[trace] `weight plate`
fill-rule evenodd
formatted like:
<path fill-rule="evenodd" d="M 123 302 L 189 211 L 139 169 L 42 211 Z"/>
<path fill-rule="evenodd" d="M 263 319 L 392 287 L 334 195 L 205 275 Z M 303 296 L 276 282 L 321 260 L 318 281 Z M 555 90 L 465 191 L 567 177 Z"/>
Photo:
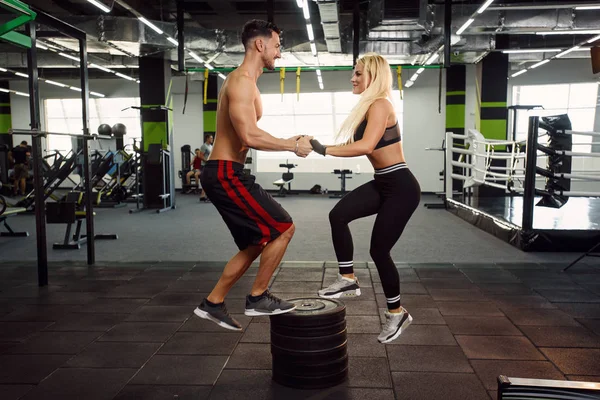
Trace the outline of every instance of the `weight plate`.
<path fill-rule="evenodd" d="M 273 372 L 273 380 L 282 385 L 299 389 L 321 389 L 335 386 L 345 381 L 348 376 L 348 367 L 338 373 L 331 375 L 316 377 L 297 377 L 283 374 L 274 369 Z"/>
<path fill-rule="evenodd" d="M 315 298 L 298 298 L 288 300 L 296 305 L 296 310 L 283 314 L 272 316 L 270 318 L 272 325 L 280 325 L 294 327 L 310 327 L 326 325 L 331 325 L 345 319 L 345 305 L 341 302 L 335 299 Z"/>
<path fill-rule="evenodd" d="M 343 344 L 331 349 L 322 351 L 293 351 L 288 349 L 284 349 L 277 346 L 271 346 L 272 359 L 284 357 L 291 363 L 304 364 L 322 364 L 332 362 L 347 355 L 347 342 L 344 342 Z"/>
<path fill-rule="evenodd" d="M 329 350 L 343 344 L 347 339 L 347 330 L 345 329 L 335 334 L 326 336 L 298 338 L 296 337 L 284 336 L 271 331 L 271 344 L 279 347 L 283 349 L 287 349 L 295 351 L 302 351 Z"/>
<path fill-rule="evenodd" d="M 348 367 L 348 356 L 346 356 L 325 364 L 300 364 L 290 363 L 288 359 L 284 357 L 274 357 L 272 361 L 272 369 L 282 374 L 297 377 L 316 377 L 326 375 L 333 375 L 342 371 Z"/>
<path fill-rule="evenodd" d="M 307 327 L 292 327 L 283 325 L 279 325 L 271 324 L 271 331 L 284 336 L 297 337 L 314 337 L 332 335 L 341 331 L 346 328 L 346 320 L 341 321 L 330 325 L 323 326 Z"/>

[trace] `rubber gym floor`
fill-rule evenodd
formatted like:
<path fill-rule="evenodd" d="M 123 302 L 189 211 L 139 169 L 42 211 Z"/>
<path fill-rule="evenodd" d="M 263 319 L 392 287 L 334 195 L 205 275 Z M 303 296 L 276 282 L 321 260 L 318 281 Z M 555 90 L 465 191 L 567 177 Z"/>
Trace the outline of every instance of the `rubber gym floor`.
<path fill-rule="evenodd" d="M 118 241 L 96 241 L 97 265 L 89 267 L 85 264 L 86 250 L 52 251 L 51 244 L 62 240 L 65 226 L 48 224 L 49 286 L 37 287 L 35 227 L 33 214 L 8 218 L 14 230 L 29 230 L 28 238 L 0 238 L 0 399 L 345 399 L 495 399 L 498 374 L 516 377 L 600 382 L 600 269 L 595 258 L 586 258 L 566 272 L 561 271 L 578 253 L 524 253 L 481 231 L 444 210 L 419 208 L 392 253 L 401 277 L 402 302 L 415 318 L 411 327 L 393 344 L 381 345 L 377 341 L 385 303 L 378 274 L 368 255 L 372 217 L 350 224 L 355 244 L 355 267 L 361 283 L 362 297 L 345 300 L 348 335 L 349 378 L 343 385 L 321 390 L 290 389 L 271 381 L 269 318 L 243 316 L 244 300 L 257 269 L 253 266 L 230 293 L 226 305 L 245 327 L 241 333 L 227 331 L 192 315 L 195 307 L 212 287 L 226 261 L 237 250 L 213 205 L 199 203 L 196 195 L 177 195 L 177 209 L 161 214 L 146 212 L 129 215 L 126 208 L 96 210 L 96 233 L 118 233 Z M 337 272 L 331 241 L 327 214 L 336 201 L 322 196 L 298 196 L 278 199 L 294 218 L 298 230 L 272 282 L 271 291 L 285 298 L 314 296 L 317 289 L 332 282 Z M 436 200 L 423 196 L 423 203 Z"/>

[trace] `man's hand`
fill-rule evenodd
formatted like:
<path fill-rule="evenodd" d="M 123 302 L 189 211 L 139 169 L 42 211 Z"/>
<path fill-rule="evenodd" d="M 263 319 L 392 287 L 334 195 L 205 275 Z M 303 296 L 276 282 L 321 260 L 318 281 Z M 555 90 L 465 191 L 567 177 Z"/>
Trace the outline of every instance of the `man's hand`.
<path fill-rule="evenodd" d="M 297 146 L 297 150 L 295 152 L 297 156 L 304 158 L 309 155 L 312 150 L 313 150 L 310 141 L 313 137 L 311 136 L 304 136 L 302 137 L 296 141 Z"/>
<path fill-rule="evenodd" d="M 315 139 L 311 139 L 310 141 L 310 145 L 311 143 L 313 149 L 315 152 L 324 156 L 326 155 L 326 146 L 322 145 L 319 141 Z"/>
<path fill-rule="evenodd" d="M 304 136 L 306 135 L 297 135 L 292 137 L 291 137 L 288 139 L 296 141 L 303 137 Z"/>

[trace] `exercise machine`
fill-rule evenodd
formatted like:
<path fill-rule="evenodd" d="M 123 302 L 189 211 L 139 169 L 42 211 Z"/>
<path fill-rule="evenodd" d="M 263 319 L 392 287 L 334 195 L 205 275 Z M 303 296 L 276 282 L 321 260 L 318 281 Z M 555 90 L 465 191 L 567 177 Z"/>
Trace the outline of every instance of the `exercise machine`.
<path fill-rule="evenodd" d="M 340 193 L 336 194 L 333 194 L 328 197 L 333 198 L 340 198 L 344 197 L 347 192 L 346 191 L 346 179 L 352 179 L 352 177 L 346 175 L 351 175 L 353 171 L 346 169 L 342 170 L 338 169 L 334 169 L 333 173 L 339 175 L 341 175 L 337 178 L 341 179 L 341 189 Z"/>
<path fill-rule="evenodd" d="M 287 168 L 287 172 L 282 173 L 282 178 L 277 180 L 272 183 L 279 188 L 278 192 L 272 197 L 286 197 L 286 195 L 299 194 L 291 192 L 291 183 L 294 179 L 294 175 L 290 170 L 297 166 L 296 164 L 290 164 L 287 159 L 285 164 L 279 164 L 279 167 Z M 289 185 L 287 189 L 285 189 L 285 184 Z"/>

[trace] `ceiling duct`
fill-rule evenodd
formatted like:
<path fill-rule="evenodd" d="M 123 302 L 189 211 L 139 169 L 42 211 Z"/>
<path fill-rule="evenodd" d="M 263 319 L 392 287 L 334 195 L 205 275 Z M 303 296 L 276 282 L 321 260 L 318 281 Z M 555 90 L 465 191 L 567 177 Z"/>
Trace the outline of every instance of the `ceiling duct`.
<path fill-rule="evenodd" d="M 320 17 L 328 52 L 333 53 L 342 53 L 342 45 L 340 33 L 339 5 L 337 0 L 316 0 L 319 10 Z"/>

